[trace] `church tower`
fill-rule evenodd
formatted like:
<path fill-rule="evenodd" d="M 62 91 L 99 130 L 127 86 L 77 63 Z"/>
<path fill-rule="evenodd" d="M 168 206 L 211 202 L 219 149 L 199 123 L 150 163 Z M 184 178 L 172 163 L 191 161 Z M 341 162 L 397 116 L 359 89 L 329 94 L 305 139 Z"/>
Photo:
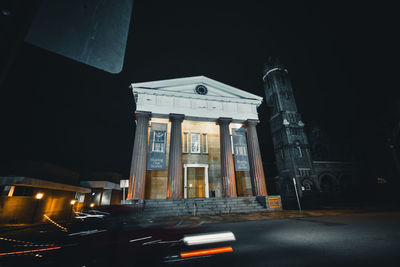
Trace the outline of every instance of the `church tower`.
<path fill-rule="evenodd" d="M 310 148 L 300 113 L 298 112 L 287 70 L 284 65 L 281 64 L 278 59 L 270 57 L 264 67 L 263 76 L 265 95 L 266 93 L 266 102 L 270 109 L 270 127 L 273 143 L 278 175 L 277 180 L 279 193 L 288 196 L 294 196 L 294 191 L 293 178 L 295 178 L 298 190 L 300 196 L 304 196 L 314 191 L 318 191 L 319 186 L 315 175 L 314 174 Z"/>

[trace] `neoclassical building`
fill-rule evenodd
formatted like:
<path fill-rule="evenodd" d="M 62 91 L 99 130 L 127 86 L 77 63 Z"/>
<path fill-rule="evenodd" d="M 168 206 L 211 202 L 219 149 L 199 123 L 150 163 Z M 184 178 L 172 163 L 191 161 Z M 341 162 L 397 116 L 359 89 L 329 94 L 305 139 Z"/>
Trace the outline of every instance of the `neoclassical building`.
<path fill-rule="evenodd" d="M 267 192 L 256 127 L 258 120 L 257 108 L 261 103 L 263 98 L 203 76 L 130 84 L 136 104 L 136 127 L 128 193 L 128 199 L 166 199 L 253 196 L 266 196 Z"/>

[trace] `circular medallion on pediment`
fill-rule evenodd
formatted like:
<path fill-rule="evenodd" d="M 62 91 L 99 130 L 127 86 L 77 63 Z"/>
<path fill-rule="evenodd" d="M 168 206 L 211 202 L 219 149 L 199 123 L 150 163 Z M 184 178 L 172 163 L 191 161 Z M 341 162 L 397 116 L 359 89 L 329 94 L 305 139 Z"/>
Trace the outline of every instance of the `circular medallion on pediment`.
<path fill-rule="evenodd" d="M 197 87 L 196 85 L 195 92 L 198 94 L 202 95 L 206 95 L 208 92 L 208 90 L 206 86 L 202 85 L 198 85 Z"/>

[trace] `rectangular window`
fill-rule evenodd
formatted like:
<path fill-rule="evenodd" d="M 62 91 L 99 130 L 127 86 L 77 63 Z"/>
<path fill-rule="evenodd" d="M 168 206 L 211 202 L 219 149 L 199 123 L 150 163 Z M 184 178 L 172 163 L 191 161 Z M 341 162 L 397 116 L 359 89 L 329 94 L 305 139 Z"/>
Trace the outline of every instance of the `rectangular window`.
<path fill-rule="evenodd" d="M 200 133 L 191 133 L 191 153 L 200 153 Z"/>
<path fill-rule="evenodd" d="M 231 146 L 232 154 L 234 154 L 233 140 L 232 134 L 230 137 L 231 139 Z"/>
<path fill-rule="evenodd" d="M 188 132 L 184 132 L 183 139 L 183 143 L 182 141 L 183 147 L 183 153 L 188 153 L 189 151 L 188 146 L 189 148 L 189 136 Z"/>
<path fill-rule="evenodd" d="M 203 137 L 202 143 L 203 147 L 202 152 L 204 153 L 208 153 L 208 138 L 207 133 L 203 133 L 202 135 Z"/>
<path fill-rule="evenodd" d="M 164 152 L 165 137 L 166 135 L 165 131 L 154 131 L 153 134 L 153 144 L 152 151 L 155 152 Z"/>
<path fill-rule="evenodd" d="M 76 192 L 75 199 L 75 201 L 76 199 L 78 203 L 84 203 L 85 198 L 85 194 L 84 193 Z"/>
<path fill-rule="evenodd" d="M 247 154 L 246 147 L 244 146 L 237 146 L 237 155 L 244 156 L 248 155 Z"/>

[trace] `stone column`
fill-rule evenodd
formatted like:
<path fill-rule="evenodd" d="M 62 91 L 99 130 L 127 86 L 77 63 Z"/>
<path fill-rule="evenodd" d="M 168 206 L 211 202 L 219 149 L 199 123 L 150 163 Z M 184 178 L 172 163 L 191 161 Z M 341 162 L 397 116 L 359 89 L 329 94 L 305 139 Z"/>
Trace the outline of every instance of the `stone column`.
<path fill-rule="evenodd" d="M 235 174 L 234 166 L 233 161 L 231 141 L 229 129 L 229 125 L 232 120 L 231 118 L 219 118 L 217 122 L 220 127 L 220 155 L 221 165 L 222 187 L 222 191 L 223 189 L 222 195 L 225 197 L 236 197 L 237 195 L 236 191 Z"/>
<path fill-rule="evenodd" d="M 257 135 L 256 126 L 259 121 L 257 120 L 246 120 L 247 129 L 247 133 L 248 151 L 249 156 L 250 172 L 252 187 L 253 195 L 258 196 L 267 196 L 267 192 L 263 167 L 259 144 Z"/>
<path fill-rule="evenodd" d="M 182 198 L 183 187 L 182 180 L 183 180 L 182 173 L 182 122 L 185 116 L 181 114 L 170 114 L 171 127 L 170 146 L 169 155 L 168 170 L 167 199 L 178 199 Z"/>
<path fill-rule="evenodd" d="M 148 136 L 148 124 L 151 116 L 151 112 L 136 112 L 136 127 L 133 152 L 130 172 L 128 193 L 127 200 L 135 199 L 144 199 L 147 162 Z"/>

